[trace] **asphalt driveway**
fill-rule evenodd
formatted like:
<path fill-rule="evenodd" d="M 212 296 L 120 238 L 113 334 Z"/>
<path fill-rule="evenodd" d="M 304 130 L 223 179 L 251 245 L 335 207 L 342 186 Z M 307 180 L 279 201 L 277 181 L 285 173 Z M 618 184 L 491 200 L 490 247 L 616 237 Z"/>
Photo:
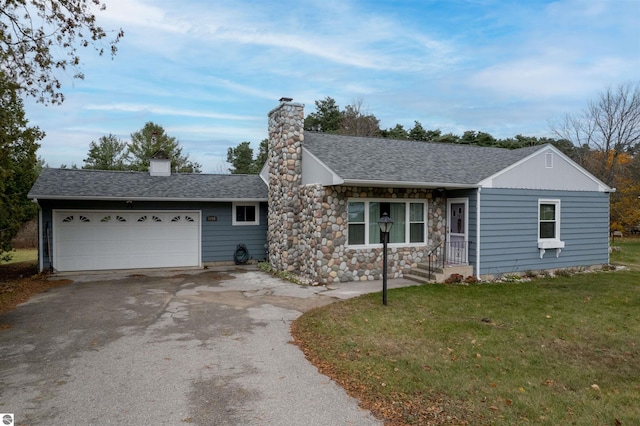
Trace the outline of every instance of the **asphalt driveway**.
<path fill-rule="evenodd" d="M 132 274 L 103 274 L 70 276 L 74 283 L 36 296 L 10 313 L 0 316 L 0 324 L 10 324 L 9 328 L 0 331 L 0 412 L 15 414 L 15 425 L 77 425 L 104 424 L 151 425 L 155 424 L 240 425 L 375 425 L 382 424 L 364 410 L 338 386 L 309 363 L 297 346 L 290 344 L 290 323 L 305 310 L 368 291 L 379 291 L 377 281 L 330 290 L 324 287 L 303 287 L 283 281 L 258 271 L 232 268 L 228 271 L 202 270 Z"/>

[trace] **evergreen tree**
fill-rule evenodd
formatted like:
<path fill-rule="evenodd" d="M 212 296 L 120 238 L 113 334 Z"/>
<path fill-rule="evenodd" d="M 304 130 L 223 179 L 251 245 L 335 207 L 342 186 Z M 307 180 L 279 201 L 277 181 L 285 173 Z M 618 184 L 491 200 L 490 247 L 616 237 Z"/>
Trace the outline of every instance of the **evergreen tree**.
<path fill-rule="evenodd" d="M 37 127 L 29 127 L 24 111 L 23 102 L 18 94 L 19 88 L 16 84 L 8 80 L 4 73 L 0 72 L 0 260 L 6 260 L 10 257 L 11 241 L 24 222 L 32 218 L 36 213 L 37 209 L 36 205 L 27 199 L 27 194 L 35 182 L 39 168 L 36 152 L 39 147 L 38 141 L 44 137 L 44 133 Z"/>
<path fill-rule="evenodd" d="M 137 171 L 146 171 L 149 169 L 150 159 L 156 152 L 161 151 L 167 154 L 171 162 L 171 169 L 176 172 L 183 173 L 189 172 L 194 173 L 201 173 L 201 165 L 188 159 L 188 155 L 183 155 L 181 147 L 178 140 L 174 137 L 167 135 L 163 127 L 152 122 L 147 122 L 141 130 L 131 134 L 131 141 L 128 145 L 126 156 L 130 169 Z"/>

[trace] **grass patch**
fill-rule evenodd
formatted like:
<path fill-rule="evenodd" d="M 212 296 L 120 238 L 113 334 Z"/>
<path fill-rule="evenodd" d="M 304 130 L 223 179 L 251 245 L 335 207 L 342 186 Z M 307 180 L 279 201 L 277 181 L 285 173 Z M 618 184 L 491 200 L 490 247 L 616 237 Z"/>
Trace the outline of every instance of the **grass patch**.
<path fill-rule="evenodd" d="M 640 271 L 640 238 L 617 238 L 610 256 L 611 263 L 617 265 L 624 265 L 631 269 Z"/>
<path fill-rule="evenodd" d="M 11 258 L 8 262 L 0 261 L 0 265 L 25 262 L 33 262 L 37 261 L 37 249 L 18 249 L 11 251 Z"/>
<path fill-rule="evenodd" d="M 291 282 L 295 284 L 304 285 L 309 284 L 299 276 L 290 272 L 286 271 L 278 271 L 272 268 L 271 264 L 268 262 L 259 262 L 258 265 L 259 270 L 269 273 L 281 279 Z"/>
<path fill-rule="evenodd" d="M 292 327 L 295 338 L 310 360 L 388 424 L 483 424 L 502 425 L 525 424 L 588 424 L 593 425 L 636 424 L 640 413 L 640 271 L 627 271 L 586 273 L 522 283 L 496 283 L 466 286 L 430 285 L 390 290 L 388 307 L 381 306 L 379 294 L 373 294 L 316 309 L 301 316 Z"/>

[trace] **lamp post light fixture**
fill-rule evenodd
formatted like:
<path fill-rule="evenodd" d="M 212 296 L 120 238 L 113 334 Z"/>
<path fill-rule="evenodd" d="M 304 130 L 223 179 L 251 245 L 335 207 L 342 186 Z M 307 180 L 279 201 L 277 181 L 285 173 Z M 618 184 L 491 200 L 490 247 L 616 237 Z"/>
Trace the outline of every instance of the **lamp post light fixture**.
<path fill-rule="evenodd" d="M 389 233 L 393 225 L 393 220 L 389 217 L 388 213 L 384 212 L 382 216 L 378 221 L 378 224 L 382 233 L 383 251 L 383 305 L 387 306 L 387 246 L 389 238 Z"/>

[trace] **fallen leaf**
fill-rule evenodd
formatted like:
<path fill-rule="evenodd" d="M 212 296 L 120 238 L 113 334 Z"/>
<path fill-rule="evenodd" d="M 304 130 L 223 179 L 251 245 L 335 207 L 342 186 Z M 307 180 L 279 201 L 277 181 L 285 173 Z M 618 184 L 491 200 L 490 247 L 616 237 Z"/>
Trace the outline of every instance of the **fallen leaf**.
<path fill-rule="evenodd" d="M 518 388 L 519 391 L 524 393 L 525 392 L 526 392 L 525 388 L 521 387 Z"/>
<path fill-rule="evenodd" d="M 512 400 L 510 399 L 506 399 L 505 402 L 507 406 L 511 406 L 512 404 Z"/>
<path fill-rule="evenodd" d="M 592 384 L 591 387 L 593 390 L 600 391 L 600 387 L 596 384 Z"/>

